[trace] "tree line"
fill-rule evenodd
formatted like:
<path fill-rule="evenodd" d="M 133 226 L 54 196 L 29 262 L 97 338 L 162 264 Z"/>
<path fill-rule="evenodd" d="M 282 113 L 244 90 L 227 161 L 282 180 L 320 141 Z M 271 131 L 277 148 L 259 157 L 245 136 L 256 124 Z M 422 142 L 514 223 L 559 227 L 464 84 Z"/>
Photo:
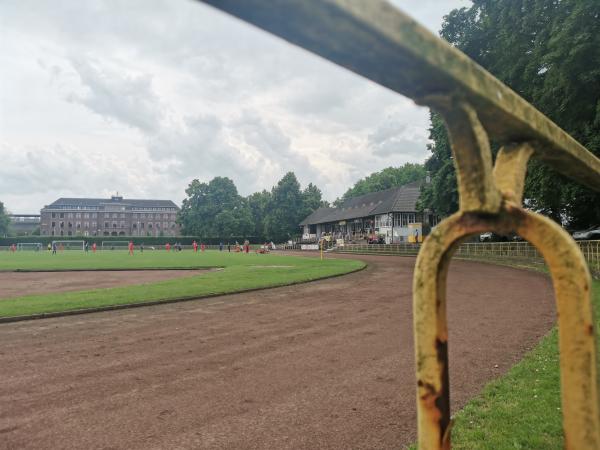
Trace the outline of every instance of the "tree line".
<path fill-rule="evenodd" d="M 322 191 L 315 185 L 310 183 L 302 190 L 294 172 L 288 172 L 270 191 L 264 190 L 245 197 L 240 195 L 233 181 L 226 177 L 216 177 L 208 182 L 201 182 L 196 179 L 189 184 L 178 217 L 184 235 L 211 238 L 219 237 L 225 240 L 236 237 L 247 237 L 257 241 L 271 240 L 279 243 L 300 235 L 299 223 L 306 217 L 320 207 L 330 206 L 322 197 Z M 340 197 L 333 202 L 334 206 L 339 206 L 343 201 L 353 197 L 398 186 L 424 178 L 425 172 L 423 165 L 408 163 L 400 167 L 389 167 L 359 180 Z"/>
<path fill-rule="evenodd" d="M 281 242 L 297 235 L 299 231 L 299 224 L 302 219 L 321 206 L 328 205 L 322 199 L 322 191 L 311 182 L 302 190 L 294 172 L 288 172 L 270 191 L 264 190 L 246 197 L 240 196 L 233 181 L 226 177 L 216 177 L 206 183 L 195 179 L 188 186 L 178 218 L 183 234 L 209 238 L 218 237 L 226 240 L 230 237 L 243 236 L 254 239 L 255 241 L 270 240 Z"/>

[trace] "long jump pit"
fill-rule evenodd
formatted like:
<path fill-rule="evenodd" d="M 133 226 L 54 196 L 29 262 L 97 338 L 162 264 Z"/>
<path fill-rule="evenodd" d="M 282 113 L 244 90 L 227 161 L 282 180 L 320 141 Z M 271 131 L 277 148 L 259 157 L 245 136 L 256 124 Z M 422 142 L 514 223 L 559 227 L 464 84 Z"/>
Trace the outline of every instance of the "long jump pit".
<path fill-rule="evenodd" d="M 188 302 L 0 325 L 0 449 L 68 448 L 73 449 L 392 449 L 404 448 L 416 439 L 414 354 L 412 324 L 412 280 L 414 258 L 349 255 L 367 262 L 367 269 L 345 276 L 309 283 Z M 453 261 L 449 272 L 448 297 L 451 409 L 456 412 L 488 382 L 506 372 L 553 327 L 555 312 L 550 280 L 541 274 L 475 262 Z"/>

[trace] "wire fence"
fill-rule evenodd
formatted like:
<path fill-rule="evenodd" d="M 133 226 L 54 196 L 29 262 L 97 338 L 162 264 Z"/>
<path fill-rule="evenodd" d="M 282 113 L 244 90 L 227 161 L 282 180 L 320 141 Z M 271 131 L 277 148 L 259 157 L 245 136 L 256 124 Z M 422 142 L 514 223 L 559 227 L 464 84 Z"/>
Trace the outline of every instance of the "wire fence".
<path fill-rule="evenodd" d="M 480 260 L 514 264 L 536 268 L 545 266 L 545 262 L 539 251 L 528 242 L 495 242 L 491 243 L 464 243 L 459 246 L 454 255 L 456 258 Z M 349 244 L 335 249 L 336 252 L 349 253 L 415 256 L 419 251 L 421 244 L 401 243 L 397 244 Z M 579 246 L 594 278 L 600 278 L 600 240 L 592 241 L 577 241 Z"/>

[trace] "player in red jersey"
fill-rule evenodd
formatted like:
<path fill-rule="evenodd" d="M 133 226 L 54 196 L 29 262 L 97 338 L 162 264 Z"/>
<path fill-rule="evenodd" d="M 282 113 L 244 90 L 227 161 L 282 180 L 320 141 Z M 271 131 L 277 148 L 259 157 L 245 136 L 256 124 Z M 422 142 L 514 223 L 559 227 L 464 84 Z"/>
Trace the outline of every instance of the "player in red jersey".
<path fill-rule="evenodd" d="M 97 246 L 95 242 L 92 245 L 92 252 L 94 253 L 96 252 Z"/>
<path fill-rule="evenodd" d="M 194 240 L 192 245 L 193 245 L 194 252 L 197 253 L 198 247 L 198 245 L 196 241 Z"/>
<path fill-rule="evenodd" d="M 171 247 L 170 243 L 167 242 L 165 245 L 165 248 L 167 252 L 170 252 Z"/>
<path fill-rule="evenodd" d="M 203 242 L 201 245 L 201 251 L 204 252 L 205 250 L 205 245 Z"/>
<path fill-rule="evenodd" d="M 129 254 L 132 255 L 134 254 L 134 245 L 132 241 L 130 241 L 128 245 Z"/>

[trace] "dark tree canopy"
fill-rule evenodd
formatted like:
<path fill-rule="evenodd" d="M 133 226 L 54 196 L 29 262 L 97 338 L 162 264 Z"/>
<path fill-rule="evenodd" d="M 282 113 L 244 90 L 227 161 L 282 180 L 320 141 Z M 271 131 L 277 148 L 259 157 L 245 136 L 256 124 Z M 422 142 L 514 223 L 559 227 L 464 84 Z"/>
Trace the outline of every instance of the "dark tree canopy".
<path fill-rule="evenodd" d="M 0 237 L 5 236 L 8 234 L 10 221 L 8 216 L 8 212 L 5 209 L 3 202 L 0 202 Z"/>
<path fill-rule="evenodd" d="M 442 27 L 441 36 L 464 52 L 521 95 L 595 154 L 600 156 L 600 2 L 596 0 L 473 0 L 473 7 L 454 10 L 446 17 Z M 583 227 L 600 222 L 600 195 L 565 178 L 533 160 L 529 167 L 524 200 L 527 206 L 571 227 Z M 454 168 L 449 164 L 448 139 L 438 117 L 433 114 L 431 132 L 434 143 L 431 147 L 432 155 L 426 166 L 432 173 L 432 186 L 424 192 L 421 201 L 423 206 L 450 213 L 457 209 Z"/>
<path fill-rule="evenodd" d="M 350 188 L 344 193 L 342 197 L 335 202 L 338 205 L 345 200 L 372 192 L 376 192 L 403 185 L 418 180 L 424 179 L 426 174 L 425 169 L 421 164 L 407 163 L 399 167 L 389 167 L 377 172 L 375 172 L 364 178 L 359 180 Z"/>
<path fill-rule="evenodd" d="M 302 191 L 294 172 L 288 172 L 271 191 L 257 192 L 245 198 L 239 195 L 236 186 L 230 178 L 216 177 L 206 184 L 194 179 L 186 190 L 187 197 L 183 202 L 178 218 L 183 234 L 211 238 L 220 238 L 226 240 L 230 238 L 249 238 L 255 241 L 270 240 L 280 242 L 296 236 L 300 233 L 299 222 L 319 207 L 325 205 L 320 189 L 311 183 Z"/>

